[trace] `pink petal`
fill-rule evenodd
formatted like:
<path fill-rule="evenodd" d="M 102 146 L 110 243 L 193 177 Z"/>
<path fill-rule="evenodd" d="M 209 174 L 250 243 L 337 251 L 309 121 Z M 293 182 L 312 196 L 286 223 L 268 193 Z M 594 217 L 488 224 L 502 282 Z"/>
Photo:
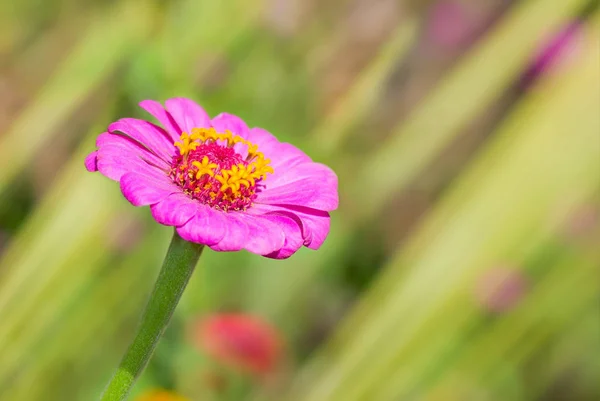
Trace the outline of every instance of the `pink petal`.
<path fill-rule="evenodd" d="M 226 232 L 222 240 L 217 244 L 210 248 L 216 251 L 238 251 L 244 248 L 245 243 L 248 237 L 249 231 L 248 226 L 238 212 L 231 212 L 225 214 L 227 222 L 226 227 Z"/>
<path fill-rule="evenodd" d="M 304 245 L 311 249 L 319 249 L 324 242 L 330 230 L 330 217 L 328 212 L 322 211 L 301 207 L 294 207 L 291 206 L 284 208 L 290 210 L 300 218 L 304 225 L 310 232 L 310 237 L 305 239 Z"/>
<path fill-rule="evenodd" d="M 120 155 L 112 153 L 105 153 L 99 152 L 97 159 L 97 167 L 100 172 L 107 177 L 118 182 L 122 177 L 122 176 L 130 172 L 134 172 L 142 170 L 145 165 L 149 167 L 144 161 L 137 159 L 120 157 Z"/>
<path fill-rule="evenodd" d="M 184 98 L 174 98 L 166 100 L 165 105 L 167 110 L 181 130 L 185 132 L 190 133 L 193 128 L 206 128 L 210 127 L 210 118 L 203 108 L 190 99 Z"/>
<path fill-rule="evenodd" d="M 152 215 L 156 221 L 164 225 L 171 226 L 180 226 L 185 224 L 198 212 L 199 202 L 180 192 L 177 193 L 173 193 L 158 203 L 154 204 L 150 206 Z"/>
<path fill-rule="evenodd" d="M 193 218 L 183 225 L 177 228 L 177 231 L 182 238 L 188 241 L 211 246 L 216 245 L 224 238 L 226 231 L 225 227 L 227 222 L 223 212 L 215 210 L 205 205 L 199 204 L 197 212 Z"/>
<path fill-rule="evenodd" d="M 118 181 L 126 172 L 141 172 L 147 169 L 154 170 L 161 170 L 166 171 L 169 165 L 161 159 L 132 139 L 120 134 L 104 133 L 98 136 L 96 143 L 98 150 L 96 153 L 96 167 L 102 174 L 114 180 Z"/>
<path fill-rule="evenodd" d="M 170 163 L 173 154 L 175 149 L 170 137 L 163 129 L 147 121 L 131 118 L 123 118 L 109 125 L 108 129 L 111 134 L 117 131 L 121 132 L 144 146 L 167 163 Z"/>
<path fill-rule="evenodd" d="M 97 151 L 94 151 L 87 156 L 84 163 L 86 168 L 89 172 L 93 172 L 98 171 L 97 162 Z"/>
<path fill-rule="evenodd" d="M 298 225 L 304 241 L 303 244 L 311 249 L 318 249 L 324 242 L 330 230 L 330 218 L 329 213 L 322 211 L 299 206 L 285 205 L 264 205 L 256 204 L 251 208 L 246 213 L 263 216 L 279 215 L 288 217 L 295 221 Z"/>
<path fill-rule="evenodd" d="M 158 120 L 165 130 L 170 136 L 173 143 L 179 140 L 182 131 L 173 118 L 164 108 L 159 102 L 152 100 L 145 100 L 141 102 L 140 101 L 139 106 L 145 110 L 153 116 Z"/>
<path fill-rule="evenodd" d="M 285 235 L 282 229 L 276 224 L 265 218 L 258 216 L 243 214 L 244 220 L 247 225 L 249 230 L 244 249 L 256 254 L 263 255 L 267 255 L 279 250 L 284 246 L 285 240 Z"/>
<path fill-rule="evenodd" d="M 248 135 L 248 140 L 255 144 L 259 145 L 259 149 L 262 149 L 262 147 L 273 146 L 271 145 L 280 143 L 278 139 L 273 135 L 269 132 L 264 129 L 257 127 L 253 127 L 255 128 L 250 129 Z"/>
<path fill-rule="evenodd" d="M 145 147 L 134 140 L 124 135 L 119 134 L 103 133 L 97 139 L 96 144 L 98 148 L 98 158 L 111 154 L 123 158 L 134 160 L 142 160 L 148 164 L 158 167 L 166 171 L 170 168 L 170 164 L 166 162 Z"/>
<path fill-rule="evenodd" d="M 256 203 L 276 205 L 297 205 L 327 211 L 335 210 L 338 206 L 338 186 L 337 177 L 333 171 L 326 166 L 318 163 L 306 163 L 289 169 L 284 169 L 279 173 L 267 178 L 265 182 L 266 186 L 264 190 L 257 195 Z"/>
<path fill-rule="evenodd" d="M 287 185 L 293 182 L 310 178 L 320 179 L 324 187 L 325 185 L 337 188 L 337 175 L 327 166 L 320 163 L 311 162 L 293 166 L 286 166 L 280 171 L 267 176 L 265 183 L 268 190 Z"/>
<path fill-rule="evenodd" d="M 276 259 L 284 259 L 288 258 L 304 245 L 304 240 L 302 234 L 301 223 L 300 219 L 296 217 L 297 221 L 293 218 L 282 215 L 263 216 L 262 217 L 278 225 L 283 230 L 285 237 L 284 245 L 279 250 L 265 256 Z"/>
<path fill-rule="evenodd" d="M 275 175 L 282 168 L 287 169 L 301 164 L 312 163 L 312 160 L 303 152 L 291 144 L 285 143 L 279 143 L 279 145 L 268 148 L 264 151 L 259 147 L 259 150 L 264 154 L 266 158 L 271 160 L 270 166 L 275 170 Z"/>
<path fill-rule="evenodd" d="M 98 151 L 97 160 L 97 167 L 100 172 L 107 177 L 116 181 L 119 181 L 123 175 L 130 172 L 141 173 L 147 170 L 155 170 L 166 174 L 163 169 L 159 169 L 145 161 L 140 157 L 128 155 L 122 151 L 119 151 L 115 149 L 102 149 Z"/>
<path fill-rule="evenodd" d="M 240 118 L 234 115 L 227 113 L 221 113 L 211 120 L 211 124 L 213 128 L 219 132 L 224 132 L 228 130 L 234 134 L 242 137 L 247 138 L 249 133 L 249 129 L 245 122 Z"/>
<path fill-rule="evenodd" d="M 291 144 L 279 142 L 271 133 L 261 128 L 252 128 L 249 133 L 248 140 L 258 146 L 259 151 L 263 153 L 266 158 L 271 160 L 270 166 L 271 165 L 277 174 L 279 169 L 283 166 L 287 168 L 303 163 L 308 163 L 313 161 L 306 154 Z"/>
<path fill-rule="evenodd" d="M 127 200 L 131 202 L 135 206 L 141 206 L 154 204 L 160 202 L 166 198 L 171 194 L 181 190 L 167 179 L 166 175 L 164 180 L 159 177 L 152 174 L 126 173 L 120 178 L 120 186 L 123 194 Z"/>

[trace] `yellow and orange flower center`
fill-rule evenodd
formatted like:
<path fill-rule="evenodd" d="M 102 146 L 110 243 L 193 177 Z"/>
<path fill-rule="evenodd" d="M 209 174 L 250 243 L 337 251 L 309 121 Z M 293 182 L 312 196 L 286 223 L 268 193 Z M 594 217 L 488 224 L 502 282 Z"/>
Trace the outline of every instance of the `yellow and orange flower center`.
<path fill-rule="evenodd" d="M 220 210 L 228 211 L 232 210 L 239 211 L 246 210 L 252 203 L 256 196 L 256 192 L 268 175 L 274 172 L 269 159 L 265 159 L 264 155 L 258 151 L 258 146 L 228 131 L 220 133 L 213 128 L 194 128 L 190 134 L 184 132 L 174 145 L 180 151 L 173 158 L 170 175 L 174 182 L 183 188 L 185 193 L 203 203 Z M 241 154 L 247 154 L 244 158 Z"/>

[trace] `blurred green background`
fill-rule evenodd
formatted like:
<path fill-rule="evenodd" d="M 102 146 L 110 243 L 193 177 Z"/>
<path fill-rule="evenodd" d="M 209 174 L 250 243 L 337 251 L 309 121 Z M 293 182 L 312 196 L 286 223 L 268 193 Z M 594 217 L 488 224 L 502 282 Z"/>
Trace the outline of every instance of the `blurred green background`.
<path fill-rule="evenodd" d="M 320 251 L 302 250 L 286 261 L 274 261 L 250 254 L 205 252 L 168 330 L 133 395 L 155 387 L 176 391 L 192 400 L 413 401 L 600 400 L 600 15 L 597 1 L 581 0 L 267 0 L 125 0 L 121 1 L 7 0 L 0 2 L 0 401 L 95 401 L 131 339 L 167 247 L 172 230 L 154 223 L 147 208 L 130 207 L 113 181 L 85 172 L 82 158 L 94 148 L 95 137 L 114 119 L 129 116 L 147 118 L 137 105 L 140 100 L 187 96 L 197 100 L 212 115 L 227 110 L 305 150 L 314 160 L 329 164 L 339 174 L 341 206 L 332 216 L 331 234 Z M 190 342 L 188 325 L 203 314 L 237 310 L 263 316 L 279 329 L 285 342 L 285 364 L 266 384 L 220 368 Z M 572 30 L 532 69 L 537 53 L 567 26 Z M 218 372 L 231 384 L 225 391 L 206 378 Z"/>

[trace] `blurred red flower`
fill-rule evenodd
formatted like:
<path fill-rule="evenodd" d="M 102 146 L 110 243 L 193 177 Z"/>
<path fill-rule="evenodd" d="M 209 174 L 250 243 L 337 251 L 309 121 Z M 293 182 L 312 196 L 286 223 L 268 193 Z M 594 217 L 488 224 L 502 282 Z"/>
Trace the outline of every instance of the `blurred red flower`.
<path fill-rule="evenodd" d="M 226 313 L 228 314 L 216 314 L 200 320 L 194 325 L 194 341 L 199 348 L 223 364 L 250 373 L 260 375 L 271 373 L 278 365 L 281 355 L 282 342 L 278 330 L 259 317 L 246 314 Z"/>

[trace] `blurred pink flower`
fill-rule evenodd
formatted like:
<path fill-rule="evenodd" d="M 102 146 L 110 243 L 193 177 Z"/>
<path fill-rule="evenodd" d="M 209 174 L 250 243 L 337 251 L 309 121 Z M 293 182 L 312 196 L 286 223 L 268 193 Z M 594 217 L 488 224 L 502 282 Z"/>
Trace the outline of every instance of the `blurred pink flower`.
<path fill-rule="evenodd" d="M 163 390 L 152 390 L 152 391 L 145 393 L 136 399 L 135 401 L 189 401 L 189 399 L 185 398 L 174 393 Z"/>
<path fill-rule="evenodd" d="M 524 75 L 523 80 L 526 84 L 547 71 L 566 64 L 575 57 L 580 50 L 583 40 L 583 31 L 582 24 L 578 22 L 572 22 L 561 29 L 545 41 L 541 45 L 534 55 L 532 63 Z"/>
<path fill-rule="evenodd" d="M 175 226 L 178 233 L 185 240 L 206 245 L 217 251 L 237 251 L 243 249 L 272 258 L 282 259 L 290 256 L 303 246 L 317 250 L 327 237 L 330 225 L 329 212 L 338 207 L 337 175 L 325 165 L 313 162 L 307 155 L 292 145 L 279 142 L 272 134 L 261 128 L 250 128 L 237 116 L 223 113 L 211 119 L 199 105 L 186 98 L 174 98 L 166 101 L 164 107 L 156 101 L 146 100 L 140 103 L 141 107 L 151 114 L 162 124 L 162 128 L 148 121 L 132 118 L 123 118 L 109 125 L 108 131 L 99 135 L 96 144 L 98 149 L 90 154 L 84 162 L 88 171 L 99 171 L 109 178 L 119 182 L 123 195 L 135 206 L 149 205 L 154 219 L 164 225 Z"/>
<path fill-rule="evenodd" d="M 466 7 L 458 1 L 450 0 L 444 0 L 432 5 L 426 27 L 426 33 L 428 40 L 438 46 L 451 49 L 455 49 L 465 45 L 473 36 L 477 28 L 476 24 L 468 13 Z"/>
<path fill-rule="evenodd" d="M 521 272 L 515 268 L 504 266 L 498 266 L 485 271 L 480 275 L 476 283 L 475 292 L 476 299 L 480 305 L 490 312 L 497 313 L 507 312 L 515 307 L 520 301 L 524 295 L 527 287 L 526 279 Z"/>
<path fill-rule="evenodd" d="M 194 329 L 194 340 L 197 346 L 217 360 L 225 365 L 258 375 L 272 373 L 277 366 L 281 357 L 282 343 L 278 330 L 259 317 L 245 314 L 218 314 L 199 321 Z"/>

